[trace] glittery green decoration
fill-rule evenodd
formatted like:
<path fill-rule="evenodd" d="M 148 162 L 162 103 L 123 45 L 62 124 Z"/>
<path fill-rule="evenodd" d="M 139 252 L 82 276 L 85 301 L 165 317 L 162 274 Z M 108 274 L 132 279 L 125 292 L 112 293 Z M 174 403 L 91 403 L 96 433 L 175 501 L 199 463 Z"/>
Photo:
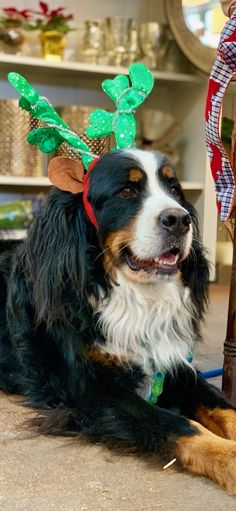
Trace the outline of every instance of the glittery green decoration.
<path fill-rule="evenodd" d="M 44 122 L 46 126 L 31 131 L 28 136 L 27 139 L 30 144 L 37 144 L 40 150 L 46 153 L 54 151 L 64 142 L 81 152 L 83 162 L 86 168 L 92 162 L 94 158 L 89 147 L 74 133 L 70 130 L 69 126 L 65 123 L 46 98 L 40 96 L 37 90 L 32 87 L 24 77 L 16 73 L 9 73 L 8 78 L 11 84 L 21 95 L 19 102 L 20 106 L 32 114 L 32 116 Z"/>
<path fill-rule="evenodd" d="M 99 138 L 113 134 L 115 135 L 117 149 L 128 148 L 133 147 L 136 133 L 136 124 L 134 116 L 135 110 L 146 98 L 153 88 L 154 80 L 152 75 L 148 68 L 142 64 L 138 63 L 133 63 L 129 69 L 129 77 L 124 75 L 119 75 L 113 79 L 107 79 L 102 84 L 102 88 L 106 93 L 115 103 L 117 108 L 114 113 L 107 112 L 103 110 L 95 110 L 90 116 L 90 124 L 86 131 L 88 138 Z M 92 154 L 90 148 L 74 133 L 70 130 L 69 126 L 65 123 L 46 98 L 40 95 L 37 90 L 32 87 L 24 77 L 16 73 L 9 73 L 8 78 L 11 84 L 21 96 L 19 104 L 22 108 L 31 113 L 32 116 L 44 122 L 45 126 L 41 127 L 30 132 L 27 139 L 30 144 L 37 144 L 40 150 L 46 153 L 54 152 L 64 141 L 79 152 L 80 152 L 84 166 L 88 168 L 89 164 L 99 155 Z"/>
<path fill-rule="evenodd" d="M 144 101 L 153 88 L 154 82 L 153 76 L 149 70 L 144 64 L 139 63 L 135 63 L 130 66 L 129 71 L 130 80 L 126 75 L 119 75 L 113 79 L 103 80 L 102 87 L 106 93 L 116 104 L 117 109 L 114 113 L 110 113 L 103 110 L 95 110 L 90 116 L 90 124 L 86 131 L 87 136 L 91 138 L 98 138 L 112 134 L 115 135 L 117 149 L 128 148 L 133 147 L 136 133 L 136 124 L 134 116 L 135 109 Z"/>

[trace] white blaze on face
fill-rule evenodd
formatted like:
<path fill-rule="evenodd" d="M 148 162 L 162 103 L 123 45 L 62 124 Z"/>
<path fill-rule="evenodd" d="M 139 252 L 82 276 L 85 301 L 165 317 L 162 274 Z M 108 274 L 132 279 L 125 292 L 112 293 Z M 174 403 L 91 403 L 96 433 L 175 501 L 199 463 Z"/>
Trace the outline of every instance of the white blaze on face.
<path fill-rule="evenodd" d="M 158 179 L 158 170 L 161 166 L 163 157 L 161 154 L 142 151 L 142 150 L 129 151 L 136 160 L 140 167 L 144 170 L 147 177 L 147 196 L 144 200 L 143 205 L 138 217 L 136 224 L 136 229 L 134 241 L 132 244 L 132 250 L 136 256 L 142 259 L 148 258 L 147 259 L 156 257 L 160 248 L 160 237 L 158 233 L 158 219 L 161 213 L 166 209 L 173 208 L 188 213 L 178 202 L 170 197 L 161 186 L 161 185 Z M 189 251 L 192 240 L 192 227 L 190 224 L 190 228 L 186 237 L 186 243 L 185 248 L 186 256 Z"/>

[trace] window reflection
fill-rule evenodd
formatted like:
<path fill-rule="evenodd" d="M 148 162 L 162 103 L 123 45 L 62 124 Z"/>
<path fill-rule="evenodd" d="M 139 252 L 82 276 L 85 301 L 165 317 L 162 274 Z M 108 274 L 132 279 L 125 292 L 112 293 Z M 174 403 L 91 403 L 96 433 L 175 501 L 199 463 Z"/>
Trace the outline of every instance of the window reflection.
<path fill-rule="evenodd" d="M 204 45 L 213 48 L 217 48 L 221 32 L 226 22 L 226 18 L 222 11 L 219 0 L 182 0 L 184 17 L 188 28 L 200 41 Z"/>

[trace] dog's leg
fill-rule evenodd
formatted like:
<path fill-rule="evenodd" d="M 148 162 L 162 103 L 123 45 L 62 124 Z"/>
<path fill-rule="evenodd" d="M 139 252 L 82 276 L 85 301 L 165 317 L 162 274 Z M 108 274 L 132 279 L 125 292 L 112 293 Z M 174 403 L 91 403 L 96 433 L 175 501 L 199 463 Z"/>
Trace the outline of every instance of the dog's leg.
<path fill-rule="evenodd" d="M 102 396 L 95 392 L 93 397 L 87 397 L 85 403 L 78 403 L 77 410 L 55 410 L 41 423 L 40 432 L 47 434 L 64 434 L 80 432 L 94 441 L 105 442 L 111 445 L 123 446 L 143 452 L 157 454 L 163 461 L 163 465 L 175 458 L 182 466 L 192 473 L 209 477 L 227 491 L 231 493 L 236 493 L 236 443 L 221 438 L 213 434 L 196 422 L 192 421 L 173 412 L 152 406 L 137 395 L 124 389 L 115 392 L 111 382 L 106 394 Z"/>
<path fill-rule="evenodd" d="M 167 380 L 166 386 L 158 404 L 165 407 L 178 409 L 180 413 L 199 422 L 209 430 L 221 437 L 232 440 L 236 440 L 236 411 L 231 404 L 227 402 L 223 394 L 212 385 L 202 378 L 199 374 L 195 375 L 189 369 L 181 370 L 175 378 Z"/>

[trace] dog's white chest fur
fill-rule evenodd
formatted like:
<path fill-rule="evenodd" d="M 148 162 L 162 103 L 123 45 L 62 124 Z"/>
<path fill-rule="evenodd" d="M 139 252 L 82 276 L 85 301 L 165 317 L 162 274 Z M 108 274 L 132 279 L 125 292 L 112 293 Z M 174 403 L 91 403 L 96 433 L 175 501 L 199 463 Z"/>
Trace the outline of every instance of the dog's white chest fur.
<path fill-rule="evenodd" d="M 114 285 L 108 298 L 101 300 L 96 312 L 100 312 L 99 324 L 106 341 L 102 348 L 106 352 L 117 355 L 122 361 L 139 364 L 148 376 L 155 370 L 173 369 L 179 362 L 186 362 L 189 352 L 193 349 L 194 337 L 192 323 L 193 311 L 189 291 L 182 284 L 177 277 L 175 281 L 160 280 L 155 284 L 142 284 L 129 282 L 123 278 L 122 273 L 119 271 L 117 280 L 119 285 Z"/>

